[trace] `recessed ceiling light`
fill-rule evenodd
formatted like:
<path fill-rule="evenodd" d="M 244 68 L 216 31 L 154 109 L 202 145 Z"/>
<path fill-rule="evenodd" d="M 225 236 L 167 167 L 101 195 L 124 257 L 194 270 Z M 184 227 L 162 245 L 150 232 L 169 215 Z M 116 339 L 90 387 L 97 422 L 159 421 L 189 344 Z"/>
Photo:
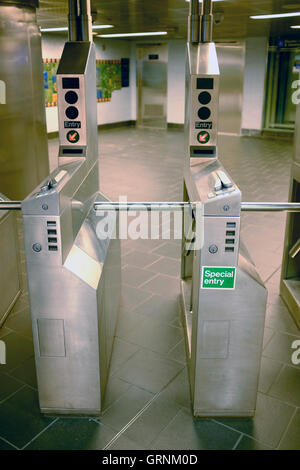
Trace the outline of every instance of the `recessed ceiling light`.
<path fill-rule="evenodd" d="M 300 25 L 294 25 L 290 27 L 293 29 L 300 29 Z"/>
<path fill-rule="evenodd" d="M 41 28 L 41 32 L 55 32 L 68 31 L 68 27 L 56 27 L 52 28 Z M 93 30 L 104 29 L 112 28 L 115 26 L 111 25 L 93 25 L 92 28 Z"/>
<path fill-rule="evenodd" d="M 132 33 L 128 33 L 110 34 L 99 34 L 98 37 L 112 38 L 123 37 L 131 37 L 150 36 L 158 36 L 165 35 L 169 34 L 165 31 L 161 32 L 150 32 Z"/>
<path fill-rule="evenodd" d="M 225 0 L 211 0 L 214 2 L 227 1 Z M 203 0 L 199 0 L 199 3 L 202 3 Z M 190 0 L 185 0 L 186 2 L 190 2 Z"/>
<path fill-rule="evenodd" d="M 295 17 L 300 16 L 300 12 L 294 12 L 292 13 L 288 13 L 272 14 L 262 15 L 250 16 L 251 19 L 275 19 L 280 18 Z"/>

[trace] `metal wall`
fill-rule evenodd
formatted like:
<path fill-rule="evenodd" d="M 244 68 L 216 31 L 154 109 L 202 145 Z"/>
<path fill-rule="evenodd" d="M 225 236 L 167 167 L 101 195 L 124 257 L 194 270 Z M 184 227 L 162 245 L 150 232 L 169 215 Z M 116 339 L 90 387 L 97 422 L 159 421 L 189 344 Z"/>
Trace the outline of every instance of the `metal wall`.
<path fill-rule="evenodd" d="M 2 87 L 0 111 L 0 191 L 11 199 L 24 199 L 31 191 L 49 172 L 46 124 L 42 69 L 41 36 L 36 21 L 35 7 L 16 6 L 0 2 L 0 55 L 1 59 L 0 80 Z"/>
<path fill-rule="evenodd" d="M 224 133 L 240 135 L 241 131 L 242 108 L 243 96 L 243 89 L 245 66 L 245 45 L 243 41 L 239 43 L 227 44 L 220 43 L 216 44 L 217 53 L 220 70 L 220 92 L 219 123 L 219 133 Z"/>
<path fill-rule="evenodd" d="M 167 78 L 168 56 L 168 47 L 165 43 L 161 45 L 142 45 L 137 47 L 137 76 L 138 98 L 138 103 L 137 124 L 141 127 L 150 127 L 166 129 L 167 125 Z"/>

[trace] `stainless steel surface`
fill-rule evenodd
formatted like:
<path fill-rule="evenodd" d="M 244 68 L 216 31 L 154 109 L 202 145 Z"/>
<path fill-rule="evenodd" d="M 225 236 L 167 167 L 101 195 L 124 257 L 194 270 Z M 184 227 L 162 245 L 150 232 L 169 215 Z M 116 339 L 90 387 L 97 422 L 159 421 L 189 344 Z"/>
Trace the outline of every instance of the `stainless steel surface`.
<path fill-rule="evenodd" d="M 19 269 L 19 248 L 17 236 L 16 221 L 15 214 L 7 212 L 2 212 L 0 215 L 0 237 L 1 241 L 0 260 L 0 330 L 3 325 L 21 292 Z M 0 193 L 0 202 L 7 200 L 7 198 Z"/>
<path fill-rule="evenodd" d="M 146 127 L 166 129 L 167 125 L 167 74 L 168 52 L 168 48 L 167 44 L 144 46 L 141 45 L 137 47 L 137 88 L 138 98 L 137 102 L 138 110 L 138 116 L 137 123 L 139 127 Z"/>
<path fill-rule="evenodd" d="M 42 413 L 89 415 L 98 415 L 102 409 L 117 318 L 120 295 L 120 250 L 119 241 L 108 237 L 104 240 L 98 239 L 97 228 L 104 216 L 95 213 L 93 206 L 96 201 L 109 201 L 99 193 L 98 168 L 98 150 L 95 52 L 93 44 L 79 41 L 66 43 L 57 75 L 58 91 L 60 144 L 59 151 L 59 167 L 36 188 L 22 203 L 22 209 L 27 273 L 40 406 Z M 68 116 L 69 93 L 73 99 L 75 92 L 78 100 L 74 103 L 79 117 Z M 70 126 L 77 119 L 80 125 L 76 130 L 76 139 L 67 139 Z"/>
<path fill-rule="evenodd" d="M 200 14 L 199 1 L 197 0 L 190 0 L 189 16 L 188 21 L 188 42 L 199 44 L 200 32 Z"/>
<path fill-rule="evenodd" d="M 202 7 L 201 28 L 201 42 L 203 43 L 212 42 L 213 23 L 212 6 L 212 0 L 203 0 L 202 3 Z"/>
<path fill-rule="evenodd" d="M 237 42 L 230 44 L 220 43 L 216 44 L 216 48 L 220 71 L 220 87 L 219 110 L 219 122 L 218 126 L 219 132 L 240 135 L 241 131 L 242 108 L 243 96 L 243 90 L 245 67 L 245 42 Z"/>
<path fill-rule="evenodd" d="M 298 254 L 300 251 L 300 237 L 297 242 L 293 245 L 289 252 L 289 256 L 292 258 L 295 258 Z"/>
<path fill-rule="evenodd" d="M 280 211 L 289 212 L 294 212 L 292 213 L 300 212 L 300 202 L 291 202 L 287 203 L 281 202 L 241 202 L 241 211 L 268 212 L 282 212 Z"/>
<path fill-rule="evenodd" d="M 8 4 L 3 5 L 0 1 L 0 50 L 1 60 L 0 81 L 5 83 L 6 92 L 5 103 L 0 105 L 0 125 L 1 129 L 0 150 L 0 190 L 11 199 L 24 199 L 32 190 L 49 172 L 47 139 L 44 96 L 42 68 L 41 37 L 36 21 L 36 15 L 35 8 L 29 6 Z"/>
<path fill-rule="evenodd" d="M 0 210 L 5 210 L 3 211 L 10 210 L 21 210 L 21 204 L 23 204 L 19 201 L 1 201 L 0 199 Z"/>
<path fill-rule="evenodd" d="M 300 213 L 294 213 L 287 215 L 283 255 L 283 259 L 281 272 L 280 293 L 290 312 L 300 329 L 300 256 L 296 256 L 300 235 Z M 300 106 L 297 104 L 295 130 L 294 145 L 293 162 L 291 170 L 289 201 L 300 206 L 300 140 L 299 136 L 300 132 Z M 291 249 L 295 256 L 291 257 L 290 255 Z"/>
<path fill-rule="evenodd" d="M 68 0 L 68 25 L 69 41 L 76 41 L 78 37 L 77 25 L 78 21 L 78 0 Z"/>

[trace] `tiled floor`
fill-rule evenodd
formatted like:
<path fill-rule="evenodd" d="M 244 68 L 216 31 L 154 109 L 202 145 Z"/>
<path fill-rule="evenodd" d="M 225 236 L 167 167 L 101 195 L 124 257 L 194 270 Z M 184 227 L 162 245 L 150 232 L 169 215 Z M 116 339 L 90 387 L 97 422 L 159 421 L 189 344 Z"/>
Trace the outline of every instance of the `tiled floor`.
<path fill-rule="evenodd" d="M 8 364 L 0 369 L 0 449 L 184 449 L 300 449 L 300 369 L 291 363 L 291 343 L 300 333 L 278 295 L 278 288 L 285 220 L 283 214 L 248 214 L 242 216 L 242 236 L 269 291 L 263 355 L 256 415 L 254 419 L 192 419 L 184 349 L 183 332 L 178 318 L 177 298 L 179 290 L 179 241 L 153 240 L 126 241 L 122 245 L 123 297 L 113 354 L 104 412 L 100 419 L 53 418 L 41 416 L 38 409 L 37 392 L 27 294 L 24 286 L 24 292 L 0 333 L 7 343 Z M 124 194 L 131 200 L 180 200 L 182 189 L 182 159 L 183 135 L 181 131 L 168 132 L 120 128 L 100 132 L 100 170 L 101 190 L 113 200 Z M 282 201 L 287 200 L 292 147 L 287 141 L 221 136 L 220 141 L 220 159 L 239 185 L 243 194 L 243 200 Z M 56 140 L 50 140 L 52 169 L 55 165 Z M 23 260 L 23 282 L 26 286 L 25 267 Z"/>

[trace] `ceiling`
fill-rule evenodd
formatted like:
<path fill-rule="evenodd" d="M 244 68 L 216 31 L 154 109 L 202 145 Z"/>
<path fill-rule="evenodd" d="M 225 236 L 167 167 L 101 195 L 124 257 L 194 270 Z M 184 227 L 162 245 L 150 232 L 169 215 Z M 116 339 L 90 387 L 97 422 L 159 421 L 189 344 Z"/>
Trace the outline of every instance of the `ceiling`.
<path fill-rule="evenodd" d="M 112 24 L 115 28 L 103 31 L 103 33 L 120 33 L 152 31 L 168 31 L 168 38 L 186 38 L 187 32 L 187 19 L 189 4 L 184 0 L 92 0 L 92 7 L 96 24 Z M 294 30 L 289 27 L 300 23 L 300 17 L 268 20 L 254 20 L 249 18 L 250 15 L 293 12 L 300 11 L 300 5 L 299 0 L 230 0 L 214 3 L 214 12 L 220 20 L 214 27 L 214 41 L 240 39 L 249 36 L 268 35 L 272 37 L 293 38 L 300 37 L 300 30 Z M 41 27 L 55 27 L 67 25 L 67 0 L 40 0 L 40 7 L 38 13 L 38 21 Z"/>

